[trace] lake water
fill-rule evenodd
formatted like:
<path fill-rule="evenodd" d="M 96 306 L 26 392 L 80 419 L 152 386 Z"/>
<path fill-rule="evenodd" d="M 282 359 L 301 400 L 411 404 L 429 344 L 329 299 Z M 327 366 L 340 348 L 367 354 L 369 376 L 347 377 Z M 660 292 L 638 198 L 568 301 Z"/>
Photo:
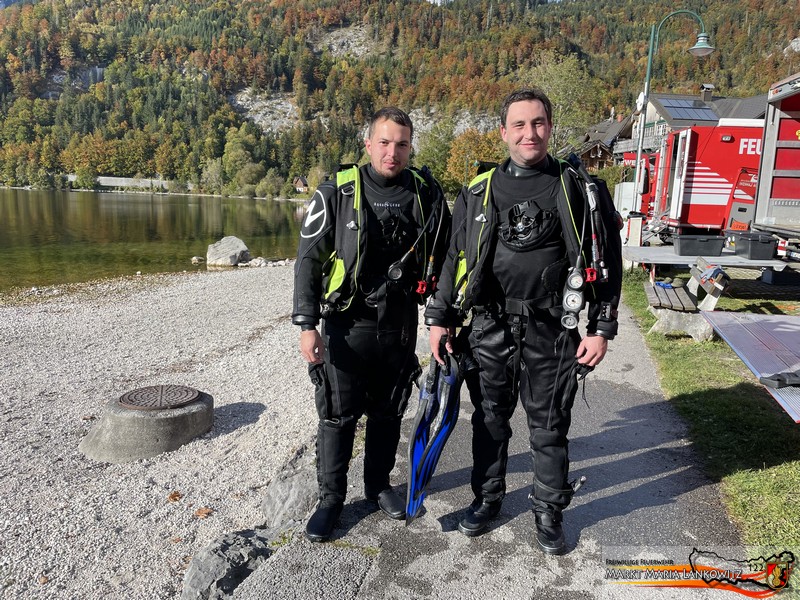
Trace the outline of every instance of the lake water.
<path fill-rule="evenodd" d="M 0 291 L 86 281 L 123 275 L 205 269 L 205 265 L 195 266 L 190 263 L 193 256 L 205 257 L 209 245 L 228 235 L 239 237 L 249 248 L 251 256 L 273 260 L 295 256 L 304 203 L 291 201 L 275 201 L 170 195 L 49 191 L 0 189 Z"/>

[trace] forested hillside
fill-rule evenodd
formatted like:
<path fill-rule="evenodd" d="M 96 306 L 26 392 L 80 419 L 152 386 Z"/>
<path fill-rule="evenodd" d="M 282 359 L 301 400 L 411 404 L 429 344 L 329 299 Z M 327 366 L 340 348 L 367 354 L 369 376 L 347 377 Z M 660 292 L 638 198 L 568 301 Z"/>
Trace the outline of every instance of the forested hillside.
<path fill-rule="evenodd" d="M 291 176 L 331 172 L 339 162 L 358 160 L 361 150 L 358 136 L 366 115 L 387 102 L 406 108 L 436 109 L 441 122 L 435 132 L 445 145 L 455 137 L 446 117 L 460 110 L 494 112 L 502 96 L 521 83 L 538 83 L 557 101 L 564 138 L 611 113 L 629 114 L 644 78 L 650 27 L 674 10 L 686 8 L 700 13 L 717 51 L 700 61 L 686 52 L 699 29 L 696 21 L 683 15 L 669 19 L 662 28 L 653 71 L 653 90 L 695 91 L 701 82 L 713 83 L 721 95 L 746 96 L 764 93 L 770 84 L 800 69 L 799 37 L 800 23 L 796 0 L 690 0 L 678 6 L 667 0 L 566 0 L 551 4 L 538 0 L 456 0 L 443 6 L 420 0 L 164 0 L 46 0 L 14 4 L 0 11 L 0 182 L 7 185 L 62 186 L 62 173 L 78 173 L 80 184 L 90 185 L 96 175 L 153 176 L 194 183 L 211 192 L 275 195 Z M 232 109 L 230 95 L 247 87 L 263 95 L 290 93 L 301 119 L 289 128 L 266 132 Z M 360 52 L 342 52 L 326 47 L 326 34 L 357 27 L 367 35 Z"/>

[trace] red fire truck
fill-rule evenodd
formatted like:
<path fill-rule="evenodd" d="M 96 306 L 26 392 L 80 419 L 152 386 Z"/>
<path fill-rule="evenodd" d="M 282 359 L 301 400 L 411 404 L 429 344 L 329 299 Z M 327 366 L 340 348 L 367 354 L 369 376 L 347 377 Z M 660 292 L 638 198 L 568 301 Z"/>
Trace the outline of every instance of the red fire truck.
<path fill-rule="evenodd" d="M 752 229 L 772 235 L 777 238 L 777 254 L 791 259 L 800 260 L 800 72 L 771 86 L 768 95 L 762 154 L 760 163 L 755 210 L 752 219 Z"/>
<path fill-rule="evenodd" d="M 645 203 L 649 198 L 649 205 L 642 207 L 641 211 L 649 221 L 648 229 L 664 237 L 674 234 L 710 233 L 718 234 L 726 229 L 748 229 L 749 223 L 743 216 L 751 211 L 755 202 L 757 174 L 762 147 L 763 121 L 759 119 L 721 119 L 717 126 L 695 126 L 673 131 L 666 136 L 656 156 L 654 181 L 650 183 L 650 194 L 642 196 Z"/>

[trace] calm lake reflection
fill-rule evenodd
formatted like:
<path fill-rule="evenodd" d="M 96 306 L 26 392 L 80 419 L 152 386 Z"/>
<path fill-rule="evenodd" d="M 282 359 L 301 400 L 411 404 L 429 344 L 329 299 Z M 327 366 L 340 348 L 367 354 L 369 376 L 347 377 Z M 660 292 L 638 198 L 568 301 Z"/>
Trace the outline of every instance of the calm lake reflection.
<path fill-rule="evenodd" d="M 262 256 L 269 260 L 295 256 L 304 202 L 255 200 L 167 195 L 81 192 L 62 192 L 0 189 L 0 292 L 15 287 L 27 287 L 86 281 L 106 277 L 141 273 L 172 272 L 206 268 L 190 264 L 193 256 L 205 256 L 209 245 L 228 235 L 239 237 L 248 247 L 252 257 Z"/>

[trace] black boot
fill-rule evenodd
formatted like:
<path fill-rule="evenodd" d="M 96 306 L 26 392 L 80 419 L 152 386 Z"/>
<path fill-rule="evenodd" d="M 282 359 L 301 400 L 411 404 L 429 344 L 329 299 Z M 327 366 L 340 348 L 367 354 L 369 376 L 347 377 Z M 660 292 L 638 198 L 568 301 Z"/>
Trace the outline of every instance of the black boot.
<path fill-rule="evenodd" d="M 560 511 L 545 512 L 538 510 L 534 511 L 536 526 L 536 540 L 539 547 L 545 554 L 556 555 L 565 554 L 566 546 L 561 522 L 562 516 Z"/>
<path fill-rule="evenodd" d="M 499 514 L 502 502 L 500 499 L 492 501 L 477 499 L 468 507 L 465 517 L 460 522 L 458 526 L 459 531 L 465 535 L 471 537 L 481 534 L 491 521 Z"/>
<path fill-rule="evenodd" d="M 375 495 L 369 494 L 366 495 L 367 500 L 371 502 L 376 503 L 380 510 L 390 518 L 396 520 L 400 520 L 405 519 L 406 515 L 405 507 L 405 503 L 401 497 L 390 487 Z"/>
<path fill-rule="evenodd" d="M 307 522 L 305 532 L 307 538 L 314 543 L 329 540 L 343 507 L 347 488 L 347 473 L 352 452 L 355 428 L 355 420 L 351 418 L 320 420 L 316 443 L 317 457 L 317 476 L 320 502 L 316 510 Z"/>
<path fill-rule="evenodd" d="M 330 537 L 342 511 L 343 503 L 336 503 L 331 505 L 320 505 L 309 519 L 306 525 L 305 534 L 308 540 L 315 542 L 322 542 L 327 541 Z"/>
<path fill-rule="evenodd" d="M 556 555 L 564 554 L 566 547 L 562 525 L 562 512 L 571 502 L 575 489 L 568 481 L 569 460 L 568 453 L 568 442 L 563 428 L 569 425 L 562 423 L 562 429 L 535 429 L 532 434 L 531 441 L 535 468 L 532 495 L 528 497 L 532 500 L 536 526 L 536 543 L 545 554 Z"/>

